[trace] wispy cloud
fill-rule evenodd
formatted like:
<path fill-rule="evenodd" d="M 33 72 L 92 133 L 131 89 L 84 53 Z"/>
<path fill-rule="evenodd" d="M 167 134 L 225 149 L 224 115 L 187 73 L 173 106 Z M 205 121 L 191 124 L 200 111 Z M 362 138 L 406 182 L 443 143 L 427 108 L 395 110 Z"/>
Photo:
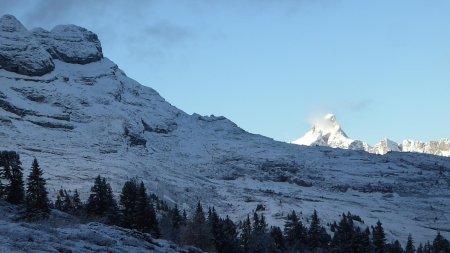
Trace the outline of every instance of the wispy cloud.
<path fill-rule="evenodd" d="M 165 21 L 160 21 L 148 26 L 144 28 L 144 33 L 152 38 L 164 43 L 168 43 L 172 44 L 180 42 L 192 36 L 192 32 L 188 28 L 184 27 L 174 24 L 170 21 L 164 20 Z"/>
<path fill-rule="evenodd" d="M 371 105 L 373 104 L 373 100 L 367 99 L 361 99 L 363 100 L 349 101 L 344 101 L 333 103 L 323 103 L 315 106 L 308 116 L 307 121 L 309 124 L 313 125 L 324 118 L 322 117 L 329 113 L 337 115 L 338 118 L 345 117 L 353 117 L 357 114 L 359 116 L 365 112 L 370 109 Z"/>
<path fill-rule="evenodd" d="M 348 102 L 344 102 L 340 104 L 337 105 L 336 109 L 342 113 L 354 113 L 363 111 L 369 108 L 373 101 L 369 99 L 364 99 L 366 100 L 354 101 Z"/>

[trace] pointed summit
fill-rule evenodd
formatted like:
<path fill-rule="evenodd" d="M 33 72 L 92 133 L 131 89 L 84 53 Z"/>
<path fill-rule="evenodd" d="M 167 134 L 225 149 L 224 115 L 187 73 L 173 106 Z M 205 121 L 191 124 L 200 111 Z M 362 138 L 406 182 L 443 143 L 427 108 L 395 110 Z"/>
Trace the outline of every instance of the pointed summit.
<path fill-rule="evenodd" d="M 450 142 L 448 139 L 444 139 L 437 141 L 424 142 L 412 140 L 405 140 L 400 144 L 392 140 L 385 138 L 373 146 L 369 146 L 367 143 L 357 140 L 350 139 L 342 129 L 335 115 L 331 114 L 326 114 L 326 115 L 315 121 L 312 129 L 300 138 L 291 142 L 293 144 L 309 146 L 323 146 L 335 148 L 358 150 L 363 150 L 367 152 L 382 155 L 384 155 L 390 152 L 413 152 L 430 154 L 450 157 Z"/>
<path fill-rule="evenodd" d="M 335 115 L 330 113 L 331 114 L 327 114 L 323 117 L 315 122 L 313 128 L 315 131 L 328 132 L 330 133 L 335 132 L 347 137 L 347 136 L 342 130 L 340 125 L 337 120 Z"/>
<path fill-rule="evenodd" d="M 304 145 L 311 146 L 328 146 L 334 148 L 338 148 L 360 150 L 364 150 L 367 145 L 360 141 L 350 139 L 342 129 L 336 118 L 335 114 L 327 114 L 315 122 L 311 130 L 302 137 L 292 142 L 294 144 Z"/>

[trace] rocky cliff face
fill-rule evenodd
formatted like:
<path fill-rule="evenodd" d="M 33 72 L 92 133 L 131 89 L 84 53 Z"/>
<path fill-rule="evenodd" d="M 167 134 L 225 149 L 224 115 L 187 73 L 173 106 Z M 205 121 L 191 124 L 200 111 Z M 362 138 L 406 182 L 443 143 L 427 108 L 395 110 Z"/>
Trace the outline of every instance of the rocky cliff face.
<path fill-rule="evenodd" d="M 96 36 L 81 28 L 66 26 L 68 30 L 59 28 L 46 32 L 40 29 L 29 32 L 13 17 L 5 16 L 0 19 L 0 53 L 1 57 L 0 82 L 0 149 L 19 151 L 27 175 L 33 156 L 38 159 L 46 177 L 50 194 L 54 196 L 61 187 L 78 190 L 85 199 L 94 179 L 99 174 L 107 178 L 115 192 L 119 192 L 124 181 L 129 178 L 138 177 L 154 192 L 169 203 L 176 203 L 187 210 L 199 200 L 215 206 L 219 212 L 226 213 L 235 220 L 243 220 L 259 203 L 266 207 L 264 212 L 270 225 L 283 225 L 286 214 L 293 210 L 303 211 L 303 222 L 316 209 L 325 224 L 339 219 L 339 214 L 349 211 L 362 217 L 367 224 L 375 224 L 379 218 L 383 221 L 389 238 L 405 239 L 410 231 L 415 231 L 417 241 L 432 239 L 436 229 L 449 232 L 450 159 L 431 155 L 393 152 L 380 156 L 357 150 L 332 149 L 327 147 L 308 147 L 273 141 L 269 138 L 248 133 L 224 117 L 189 115 L 167 102 L 155 90 L 141 85 L 128 77 L 110 60 L 101 56 L 101 48 Z"/>
<path fill-rule="evenodd" d="M 98 61 L 103 58 L 100 42 L 95 34 L 83 28 L 73 25 L 57 26 L 49 32 L 41 28 L 29 32 L 14 16 L 8 15 L 4 15 L 0 20 L 0 68 L 13 72 L 29 76 L 41 76 L 49 73 L 54 70 L 54 59 L 69 63 L 85 64 Z"/>

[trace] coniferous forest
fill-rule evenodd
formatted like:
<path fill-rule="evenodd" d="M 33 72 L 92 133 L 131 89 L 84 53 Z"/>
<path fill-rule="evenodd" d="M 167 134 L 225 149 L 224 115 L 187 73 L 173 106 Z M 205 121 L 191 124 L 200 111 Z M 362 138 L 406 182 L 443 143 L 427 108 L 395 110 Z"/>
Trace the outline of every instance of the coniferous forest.
<path fill-rule="evenodd" d="M 52 208 L 82 218 L 85 222 L 98 221 L 113 226 L 117 226 L 150 234 L 154 237 L 166 239 L 181 245 L 191 245 L 208 252 L 231 253 L 323 252 L 344 253 L 450 253 L 450 242 L 437 231 L 434 241 L 422 242 L 414 242 L 414 235 L 410 234 L 406 244 L 402 245 L 398 240 L 388 241 L 381 221 L 369 226 L 365 225 L 362 218 L 349 212 L 342 214 L 339 221 L 325 224 L 316 210 L 306 219 L 308 223 L 303 223 L 301 211 L 295 209 L 285 217 L 284 227 L 269 226 L 263 213 L 256 211 L 241 221 L 233 221 L 226 215 L 220 217 L 215 208 L 199 201 L 195 207 L 191 208 L 193 212 L 182 210 L 176 205 L 171 206 L 152 193 L 148 192 L 143 182 L 136 179 L 125 181 L 118 197 L 114 196 L 112 188 L 105 178 L 98 175 L 93 181 L 89 196 L 85 201 L 81 199 L 77 190 L 71 191 L 60 189 L 54 200 L 49 199 L 44 172 L 36 158 L 32 161 L 30 174 L 24 179 L 22 166 L 19 155 L 12 151 L 1 151 L 0 156 L 0 198 L 21 208 L 20 219 L 29 222 L 45 219 L 49 216 Z"/>

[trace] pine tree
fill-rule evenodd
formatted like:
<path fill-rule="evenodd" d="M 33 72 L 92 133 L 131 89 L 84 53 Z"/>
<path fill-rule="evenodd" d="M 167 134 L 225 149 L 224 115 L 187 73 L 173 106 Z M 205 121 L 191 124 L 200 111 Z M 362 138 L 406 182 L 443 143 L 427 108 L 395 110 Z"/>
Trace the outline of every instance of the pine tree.
<path fill-rule="evenodd" d="M 374 249 L 375 253 L 385 253 L 385 235 L 384 230 L 382 226 L 382 224 L 378 219 L 376 226 L 373 231 L 373 236 L 372 240 L 373 240 Z"/>
<path fill-rule="evenodd" d="M 286 238 L 286 242 L 287 246 L 296 250 L 300 250 L 306 242 L 307 240 L 307 231 L 300 220 L 299 219 L 295 211 L 291 211 L 293 212 L 287 216 L 287 219 L 284 226 L 284 233 Z"/>
<path fill-rule="evenodd" d="M 206 222 L 205 216 L 202 205 L 199 201 L 191 221 L 188 226 L 187 234 L 185 234 L 185 241 L 189 244 L 193 245 L 205 251 L 212 250 L 212 236 Z"/>
<path fill-rule="evenodd" d="M 450 252 L 450 245 L 449 241 L 442 236 L 440 232 L 438 232 L 433 242 L 432 246 L 433 252 L 440 253 L 445 253 Z"/>
<path fill-rule="evenodd" d="M 343 213 L 342 217 L 337 226 L 335 230 L 334 236 L 332 242 L 332 248 L 337 249 L 343 252 L 351 252 L 352 248 L 354 248 L 354 243 L 353 241 L 356 236 L 355 233 L 352 219 Z"/>
<path fill-rule="evenodd" d="M 26 199 L 26 210 L 27 216 L 32 218 L 43 217 L 47 217 L 50 211 L 49 204 L 48 195 L 47 191 L 45 187 L 46 183 L 43 177 L 43 173 L 39 166 L 37 159 L 35 158 L 32 164 L 32 169 L 29 175 L 27 184 Z"/>
<path fill-rule="evenodd" d="M 64 197 L 62 203 L 63 201 L 63 210 L 66 212 L 71 212 L 73 211 L 72 206 L 73 208 L 72 199 L 73 198 L 65 189 L 64 192 Z"/>
<path fill-rule="evenodd" d="M 118 224 L 120 219 L 119 214 L 118 206 L 113 194 L 112 189 L 109 183 L 107 183 L 106 178 L 102 178 L 102 185 L 105 190 L 106 208 L 107 206 L 106 213 L 106 218 L 105 223 L 109 225 L 116 225 Z"/>
<path fill-rule="evenodd" d="M 161 233 L 158 221 L 156 215 L 156 211 L 154 207 L 153 203 L 149 203 L 148 208 L 149 208 L 148 212 L 149 224 L 150 224 L 149 228 L 151 232 L 154 237 L 159 238 L 161 235 Z"/>
<path fill-rule="evenodd" d="M 365 229 L 366 230 L 362 232 L 361 239 L 362 250 L 359 252 L 364 253 L 371 253 L 372 251 L 372 246 L 370 240 L 370 231 L 368 227 Z"/>
<path fill-rule="evenodd" d="M 8 194 L 6 199 L 9 203 L 14 204 L 19 204 L 23 203 L 25 194 L 24 188 L 23 175 L 22 169 L 20 165 L 22 165 L 17 154 L 17 157 L 14 162 L 11 169 L 11 176 L 10 183 L 9 187 L 6 188 Z"/>
<path fill-rule="evenodd" d="M 91 215 L 98 216 L 106 216 L 108 223 L 113 224 L 117 219 L 117 205 L 114 198 L 110 184 L 106 182 L 106 179 L 101 177 L 102 176 L 97 176 L 95 180 L 94 185 L 91 189 L 91 193 L 88 200 L 87 205 L 87 213 Z"/>
<path fill-rule="evenodd" d="M 221 237 L 217 238 L 220 242 L 220 243 L 216 244 L 220 246 L 216 246 L 218 253 L 238 253 L 239 251 L 239 247 L 237 237 L 237 231 L 236 226 L 230 218 L 227 215 L 224 221 L 220 219 L 221 226 Z"/>
<path fill-rule="evenodd" d="M 182 220 L 183 218 L 177 204 L 176 204 L 173 209 L 169 209 L 171 210 L 166 214 L 168 215 L 163 215 L 159 223 L 162 232 L 163 238 L 168 239 L 177 243 L 181 242 L 180 241 L 180 237 L 181 229 L 183 221 Z"/>
<path fill-rule="evenodd" d="M 11 175 L 10 184 L 7 188 L 8 193 L 7 197 L 7 201 L 13 204 L 19 204 L 23 203 L 25 194 L 24 188 L 23 175 L 20 159 L 18 154 L 16 154 L 11 165 Z"/>
<path fill-rule="evenodd" d="M 182 219 L 183 219 L 181 215 L 180 211 L 177 204 L 176 204 L 174 208 L 172 209 L 171 214 L 172 227 L 176 230 L 178 230 L 182 225 Z"/>
<path fill-rule="evenodd" d="M 151 232 L 155 237 L 159 237 L 160 233 L 157 220 L 155 211 L 152 204 L 150 204 L 147 195 L 145 186 L 143 182 L 141 182 L 137 189 L 137 193 L 135 203 L 134 223 L 136 224 L 136 228 L 142 231 L 147 232 Z"/>
<path fill-rule="evenodd" d="M 55 203 L 54 204 L 54 208 L 55 208 L 61 211 L 65 211 L 63 209 L 63 200 L 65 196 L 64 197 L 64 193 L 63 189 L 60 189 L 58 192 Z"/>
<path fill-rule="evenodd" d="M 119 209 L 121 214 L 121 226 L 127 228 L 136 228 L 137 224 L 135 224 L 135 209 L 137 193 L 137 184 L 135 180 L 126 181 L 121 192 L 119 201 L 120 207 Z"/>
<path fill-rule="evenodd" d="M 405 249 L 405 253 L 415 253 L 415 248 L 413 244 L 413 240 L 411 234 L 409 234 L 407 242 Z"/>
<path fill-rule="evenodd" d="M 393 243 L 386 245 L 386 252 L 391 253 L 404 253 L 404 251 L 399 241 L 397 240 L 396 239 Z"/>
<path fill-rule="evenodd" d="M 73 197 L 72 206 L 73 204 L 72 208 L 74 212 L 76 214 L 80 212 L 83 207 L 83 203 L 81 202 L 79 194 L 77 190 L 78 189 L 75 189 Z"/>
<path fill-rule="evenodd" d="M 270 251 L 275 252 L 284 252 L 286 249 L 285 245 L 284 240 L 283 234 L 280 228 L 281 227 L 276 226 L 270 228 L 270 232 L 269 233 L 272 240 L 273 244 L 271 248 L 272 250 Z"/>
<path fill-rule="evenodd" d="M 265 218 L 265 217 L 262 213 L 260 217 L 255 211 L 254 214 L 254 221 L 252 233 L 250 242 L 250 251 L 253 252 L 267 252 L 271 243 L 270 241 L 270 237 L 267 230 L 267 224 Z"/>
<path fill-rule="evenodd" d="M 420 243 L 417 249 L 416 253 L 424 253 L 423 247 L 422 243 Z"/>
<path fill-rule="evenodd" d="M 243 252 L 250 252 L 250 247 L 251 235 L 252 231 L 250 218 L 247 214 L 247 218 L 244 221 L 242 225 L 242 230 L 240 236 L 240 245 Z"/>
<path fill-rule="evenodd" d="M 321 230 L 320 221 L 318 217 L 317 212 L 315 209 L 311 217 L 311 221 L 308 233 L 308 243 L 310 248 L 313 249 L 320 247 L 321 247 Z"/>
<path fill-rule="evenodd" d="M 0 154 L 0 197 L 5 195 L 7 201 L 12 204 L 19 204 L 23 203 L 25 194 L 24 188 L 23 175 L 20 158 L 19 154 L 13 151 L 2 151 Z M 2 179 L 7 181 L 7 184 L 3 184 L 1 181 Z"/>
<path fill-rule="evenodd" d="M 429 240 L 423 247 L 423 252 L 426 253 L 436 253 L 434 252 L 433 252 L 433 248 L 430 243 Z"/>
<path fill-rule="evenodd" d="M 223 231 L 222 222 L 216 211 L 214 207 L 213 208 L 209 208 L 208 213 L 208 217 L 207 221 L 213 240 L 215 247 L 218 252 L 222 252 L 223 247 L 222 242 L 223 244 Z"/>

